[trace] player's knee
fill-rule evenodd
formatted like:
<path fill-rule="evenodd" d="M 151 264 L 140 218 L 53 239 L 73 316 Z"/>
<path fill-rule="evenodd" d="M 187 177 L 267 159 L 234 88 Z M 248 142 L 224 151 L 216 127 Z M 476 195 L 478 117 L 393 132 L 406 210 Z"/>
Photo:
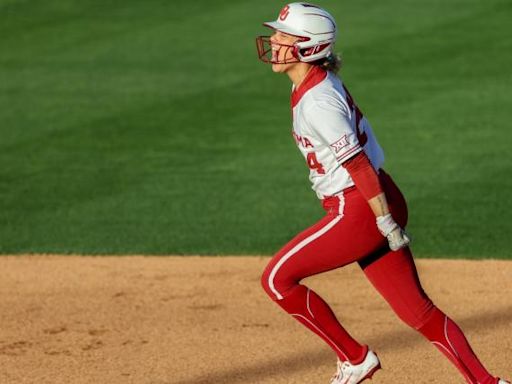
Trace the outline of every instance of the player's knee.
<path fill-rule="evenodd" d="M 399 310 L 395 310 L 395 312 L 400 319 L 406 324 L 412 328 L 417 330 L 424 326 L 424 325 L 429 319 L 432 315 L 436 308 L 430 299 L 428 299 L 414 305 L 408 306 L 407 308 L 403 308 Z"/>
<path fill-rule="evenodd" d="M 272 274 L 273 266 L 269 264 L 265 269 L 262 274 L 261 279 L 261 285 L 269 297 L 273 300 L 278 300 L 286 295 L 286 294 L 294 285 L 289 282 L 288 276 L 282 273 Z"/>

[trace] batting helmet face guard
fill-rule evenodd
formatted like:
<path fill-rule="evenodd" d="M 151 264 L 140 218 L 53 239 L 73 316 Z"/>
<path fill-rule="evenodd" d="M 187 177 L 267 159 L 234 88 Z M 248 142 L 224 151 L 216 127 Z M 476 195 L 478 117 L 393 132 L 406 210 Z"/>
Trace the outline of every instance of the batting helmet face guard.
<path fill-rule="evenodd" d="M 280 12 L 276 21 L 262 23 L 266 26 L 280 32 L 297 37 L 297 41 L 290 45 L 282 44 L 271 40 L 270 36 L 260 36 L 256 39 L 259 58 L 265 62 L 275 64 L 286 64 L 296 62 L 313 62 L 326 57 L 332 53 L 333 48 L 336 37 L 336 24 L 333 17 L 325 10 L 317 6 L 307 3 L 298 2 L 286 5 Z"/>

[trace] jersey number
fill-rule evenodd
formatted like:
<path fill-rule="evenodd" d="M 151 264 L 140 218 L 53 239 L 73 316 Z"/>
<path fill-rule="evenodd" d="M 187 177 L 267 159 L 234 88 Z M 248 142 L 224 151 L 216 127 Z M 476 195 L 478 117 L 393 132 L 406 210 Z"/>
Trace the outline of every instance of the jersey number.
<path fill-rule="evenodd" d="M 361 130 L 359 126 L 361 119 L 362 121 L 363 114 L 355 103 L 352 97 L 345 86 L 343 85 L 346 95 L 348 105 L 355 115 L 356 123 L 356 128 L 357 138 L 360 145 L 362 147 L 366 144 L 368 139 L 366 133 L 362 130 Z"/>
<path fill-rule="evenodd" d="M 315 170 L 319 174 L 325 174 L 325 171 L 322 165 L 318 161 L 314 152 L 311 152 L 307 154 L 307 162 L 310 169 Z"/>

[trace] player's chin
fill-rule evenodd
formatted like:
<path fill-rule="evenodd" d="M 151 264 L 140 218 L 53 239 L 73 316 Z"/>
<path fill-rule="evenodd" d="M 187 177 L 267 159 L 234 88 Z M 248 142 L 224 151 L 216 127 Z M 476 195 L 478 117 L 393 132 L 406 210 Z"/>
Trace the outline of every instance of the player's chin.
<path fill-rule="evenodd" d="M 281 72 L 281 68 L 282 64 L 276 64 L 274 62 L 271 66 L 272 70 L 274 73 L 277 73 Z"/>
<path fill-rule="evenodd" d="M 272 71 L 275 73 L 285 73 L 289 66 L 288 64 L 279 64 L 273 63 L 272 66 Z"/>

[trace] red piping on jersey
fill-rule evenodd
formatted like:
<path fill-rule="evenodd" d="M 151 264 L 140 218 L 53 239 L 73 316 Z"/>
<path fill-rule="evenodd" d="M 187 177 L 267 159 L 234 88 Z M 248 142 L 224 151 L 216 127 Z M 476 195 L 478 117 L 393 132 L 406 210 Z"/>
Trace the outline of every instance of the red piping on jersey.
<path fill-rule="evenodd" d="M 361 148 L 361 147 L 358 143 L 357 145 L 349 150 L 338 156 L 336 158 L 338 161 L 342 159 L 352 153 Z M 347 161 L 349 160 L 348 158 Z"/>
<path fill-rule="evenodd" d="M 318 66 L 315 65 L 309 72 L 306 76 L 302 83 L 300 84 L 298 88 L 294 89 L 291 95 L 291 104 L 292 110 L 296 106 L 304 94 L 309 90 L 324 80 L 327 76 L 327 71 Z"/>

